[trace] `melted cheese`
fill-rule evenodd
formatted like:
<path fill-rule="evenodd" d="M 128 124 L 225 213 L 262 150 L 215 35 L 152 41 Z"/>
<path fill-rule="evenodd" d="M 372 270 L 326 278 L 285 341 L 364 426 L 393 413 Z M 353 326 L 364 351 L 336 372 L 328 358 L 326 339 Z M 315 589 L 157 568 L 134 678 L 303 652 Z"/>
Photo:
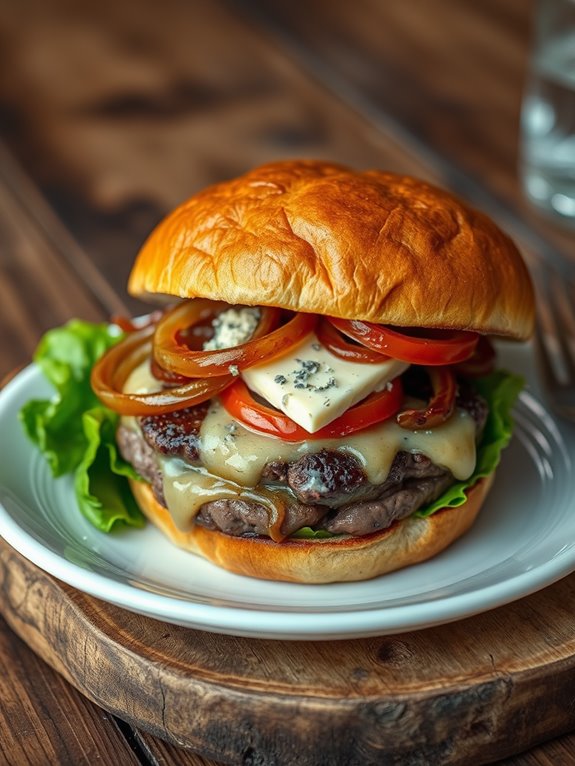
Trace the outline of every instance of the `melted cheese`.
<path fill-rule="evenodd" d="M 432 430 L 409 431 L 398 426 L 392 419 L 346 437 L 344 441 L 336 439 L 310 440 L 299 443 L 290 443 L 248 430 L 232 418 L 218 401 L 214 399 L 200 429 L 199 449 L 202 468 L 190 467 L 177 458 L 162 458 L 166 502 L 178 527 L 187 529 L 203 503 L 219 499 L 247 499 L 260 503 L 269 510 L 272 539 L 282 539 L 279 530 L 283 516 L 284 499 L 281 493 L 259 485 L 261 474 L 266 464 L 272 461 L 293 461 L 305 454 L 323 449 L 339 450 L 351 453 L 359 460 L 370 482 L 377 484 L 385 482 L 397 451 L 422 452 L 435 464 L 450 470 L 457 480 L 466 480 L 474 470 L 476 460 L 475 423 L 465 410 L 457 410 L 447 422 Z M 135 369 L 124 390 L 152 391 L 158 389 L 158 382 L 149 373 L 148 364 Z"/>
<path fill-rule="evenodd" d="M 163 477 L 163 489 L 166 502 L 176 526 L 183 531 L 190 529 L 196 516 L 203 504 L 223 499 L 245 500 L 263 505 L 267 512 L 270 537 L 277 541 L 283 539 L 280 530 L 284 517 L 286 499 L 282 491 L 259 487 L 255 489 L 247 488 L 213 475 L 204 468 L 190 467 L 177 458 L 161 458 Z"/>
<path fill-rule="evenodd" d="M 392 419 L 341 439 L 319 439 L 296 443 L 288 443 L 275 438 L 255 433 L 239 425 L 218 402 L 214 402 L 202 424 L 200 434 L 200 454 L 202 463 L 210 473 L 223 477 L 239 485 L 253 487 L 257 485 L 265 465 L 272 461 L 292 462 L 308 452 L 317 452 L 323 449 L 351 452 L 360 462 L 370 482 L 377 484 L 385 481 L 397 451 L 420 452 L 428 456 L 435 464 L 449 469 L 457 479 L 467 479 L 475 468 L 475 423 L 466 411 L 458 410 L 443 426 L 427 431 L 409 431 L 398 426 Z"/>

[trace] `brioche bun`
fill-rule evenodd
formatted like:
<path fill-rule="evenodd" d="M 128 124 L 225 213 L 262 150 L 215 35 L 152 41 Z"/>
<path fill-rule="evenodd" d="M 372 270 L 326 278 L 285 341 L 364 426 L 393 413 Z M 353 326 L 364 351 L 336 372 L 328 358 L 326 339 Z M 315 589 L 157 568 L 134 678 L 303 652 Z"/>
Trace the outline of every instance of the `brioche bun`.
<path fill-rule="evenodd" d="M 356 172 L 337 164 L 319 161 L 288 161 L 264 165 L 238 178 L 211 186 L 181 205 L 155 229 L 138 256 L 129 281 L 129 292 L 145 300 L 158 295 L 211 298 L 233 304 L 275 306 L 292 310 L 401 326 L 472 330 L 480 333 L 525 339 L 532 333 L 534 318 L 533 290 L 528 272 L 515 245 L 489 218 L 464 204 L 449 193 L 423 181 L 382 171 Z"/>
<path fill-rule="evenodd" d="M 128 291 L 139 298 L 204 298 L 242 306 L 270 306 L 294 311 L 402 327 L 461 330 L 522 340 L 532 335 L 534 320 L 534 293 L 528 271 L 514 243 L 488 218 L 445 191 L 415 178 L 375 170 L 357 172 L 338 164 L 321 161 L 289 161 L 266 164 L 238 178 L 211 186 L 181 205 L 158 225 L 139 252 L 129 280 Z M 494 478 L 490 476 L 475 483 L 462 507 L 441 510 L 424 519 L 412 515 L 375 534 L 306 540 L 290 538 L 278 543 L 266 537 L 240 537 L 196 525 L 185 533 L 176 527 L 169 511 L 157 502 L 148 484 L 132 481 L 133 492 L 143 512 L 177 545 L 235 573 L 267 579 L 311 583 L 364 580 L 428 559 L 447 547 L 472 525 Z"/>
<path fill-rule="evenodd" d="M 313 540 L 290 539 L 280 544 L 263 537 L 255 538 L 234 537 L 196 525 L 189 531 L 181 531 L 175 525 L 169 511 L 156 500 L 148 483 L 130 480 L 135 499 L 148 519 L 177 546 L 205 558 L 220 567 L 237 574 L 272 580 L 305 583 L 322 583 L 366 580 L 428 559 L 436 555 L 465 533 L 472 525 L 492 484 L 494 473 L 487 478 L 481 479 L 468 491 L 466 504 L 456 508 L 444 508 L 425 518 L 411 516 L 380 532 L 361 537 L 346 536 Z"/>

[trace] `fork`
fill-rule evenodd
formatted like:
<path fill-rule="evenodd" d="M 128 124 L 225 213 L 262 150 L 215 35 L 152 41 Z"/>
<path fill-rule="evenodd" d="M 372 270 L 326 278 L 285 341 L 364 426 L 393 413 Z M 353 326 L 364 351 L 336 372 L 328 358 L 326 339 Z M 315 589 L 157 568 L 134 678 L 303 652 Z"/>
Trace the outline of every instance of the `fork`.
<path fill-rule="evenodd" d="M 538 313 L 536 332 L 536 343 L 543 380 L 550 398 L 550 404 L 557 414 L 564 418 L 575 421 L 575 284 L 565 275 L 539 262 L 533 273 L 537 297 Z"/>

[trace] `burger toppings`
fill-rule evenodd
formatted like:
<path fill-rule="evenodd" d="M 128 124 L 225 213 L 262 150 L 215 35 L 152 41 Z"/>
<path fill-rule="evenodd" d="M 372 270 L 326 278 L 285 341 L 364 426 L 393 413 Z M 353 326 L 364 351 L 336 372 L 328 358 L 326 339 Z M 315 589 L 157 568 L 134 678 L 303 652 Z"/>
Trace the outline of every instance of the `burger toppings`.
<path fill-rule="evenodd" d="M 218 348 L 206 350 L 203 343 L 194 342 L 193 328 L 209 318 L 213 318 L 229 308 L 226 304 L 201 299 L 182 302 L 166 312 L 158 324 L 154 336 L 153 355 L 157 363 L 169 371 L 190 377 L 229 377 L 231 365 L 241 371 L 286 352 L 312 330 L 316 320 L 314 316 L 300 313 L 294 314 L 280 326 L 281 310 L 264 306 L 259 310 L 260 318 L 249 340 L 243 342 L 238 345 L 224 348 L 216 341 Z"/>
<path fill-rule="evenodd" d="M 433 388 L 433 394 L 427 406 L 419 409 L 415 408 L 406 409 L 397 415 L 397 421 L 400 426 L 411 429 L 432 428 L 444 422 L 451 417 L 454 411 L 457 385 L 454 373 L 447 367 L 428 367 L 427 369 Z"/>
<path fill-rule="evenodd" d="M 475 395 L 475 411 L 468 401 L 435 429 L 406 430 L 392 416 L 408 404 L 419 411 L 416 399 L 405 398 L 399 376 L 349 409 L 337 419 L 312 435 L 278 410 L 255 399 L 242 379 L 237 381 L 208 404 L 129 421 L 119 430 L 119 443 L 126 460 L 141 460 L 137 470 L 145 470 L 158 498 L 167 505 L 177 526 L 185 530 L 195 523 L 231 534 L 265 534 L 278 541 L 304 527 L 312 526 L 330 534 L 341 534 L 347 527 L 362 530 L 353 534 L 366 534 L 385 527 L 438 497 L 452 482 L 469 477 L 475 465 L 475 442 L 485 417 L 485 408 Z M 134 371 L 126 387 L 144 392 L 158 386 L 145 363 Z M 316 365 L 296 365 L 293 370 L 306 369 L 311 379 L 322 370 Z M 410 395 L 429 386 L 424 382 L 408 380 Z M 155 457 L 156 469 L 150 472 L 150 451 Z M 387 413 L 380 400 L 387 401 L 391 414 Z M 140 443 L 134 442 L 134 428 L 140 435 Z M 274 383 L 281 388 L 288 383 L 278 380 Z M 371 414 L 372 422 L 360 422 Z"/>
<path fill-rule="evenodd" d="M 418 328 L 405 328 L 401 331 L 380 325 L 362 321 L 330 318 L 330 322 L 343 333 L 365 346 L 377 352 L 414 364 L 437 365 L 453 364 L 467 360 L 473 355 L 479 336 L 475 333 L 460 331 L 426 330 L 424 335 Z"/>
<path fill-rule="evenodd" d="M 465 377 L 475 378 L 488 375 L 493 371 L 495 363 L 495 351 L 493 346 L 485 336 L 480 336 L 474 351 L 473 355 L 466 360 L 456 365 L 455 369 L 457 373 Z"/>
<path fill-rule="evenodd" d="M 177 418 L 175 413 L 141 419 L 142 432 L 137 443 L 132 428 L 121 427 L 118 436 L 122 452 L 152 484 L 161 502 L 165 504 L 164 489 L 177 522 L 187 529 L 193 517 L 192 506 L 197 498 L 195 523 L 231 534 L 270 534 L 267 527 L 270 504 L 279 500 L 284 519 L 280 527 L 280 536 L 285 536 L 307 526 L 317 527 L 334 534 L 346 533 L 360 535 L 383 529 L 439 496 L 454 480 L 453 469 L 460 476 L 470 468 L 456 463 L 465 442 L 469 451 L 467 466 L 473 465 L 475 454 L 472 441 L 481 434 L 487 413 L 485 404 L 479 396 L 469 394 L 460 403 L 461 413 L 448 432 L 418 437 L 438 462 L 451 464 L 452 470 L 436 464 L 422 452 L 410 452 L 410 441 L 401 440 L 406 449 L 397 444 L 389 427 L 385 431 L 353 439 L 341 449 L 336 441 L 312 445 L 313 452 L 305 452 L 303 444 L 282 449 L 280 442 L 275 452 L 270 452 L 269 440 L 236 426 L 230 434 L 229 425 L 234 423 L 221 408 L 194 408 Z M 258 496 L 260 486 L 267 488 L 266 503 L 262 504 Z M 382 456 L 381 442 L 392 441 L 391 450 Z M 382 457 L 392 461 L 390 465 L 381 465 Z M 160 471 L 164 474 L 163 484 L 158 478 Z"/>
<path fill-rule="evenodd" d="M 287 416 L 288 420 L 258 405 L 240 381 L 224 397 L 243 422 L 268 434 L 299 439 L 316 432 L 348 413 L 354 414 L 337 431 L 342 435 L 396 414 L 399 409 L 397 388 L 390 384 L 416 359 L 438 367 L 440 373 L 429 368 L 434 388 L 434 396 L 424 409 L 401 412 L 397 421 L 406 428 L 429 428 L 449 418 L 453 410 L 455 381 L 447 366 L 451 362 L 473 364 L 478 335 L 472 333 L 431 331 L 424 338 L 364 322 L 333 319 L 318 321 L 313 315 L 301 314 L 284 315 L 279 309 L 238 307 L 201 299 L 182 302 L 160 316 L 156 323 L 134 331 L 100 360 L 93 370 L 92 385 L 97 395 L 108 407 L 122 414 L 139 415 L 173 411 L 205 401 L 227 390 L 240 375 L 250 389 Z M 124 392 L 125 380 L 137 365 L 151 355 L 152 373 L 164 384 L 162 392 Z M 355 337 L 355 342 L 346 341 L 338 330 Z M 364 399 L 367 406 L 353 407 Z"/>
<path fill-rule="evenodd" d="M 209 399 L 221 391 L 232 382 L 234 376 L 230 374 L 216 378 L 199 377 L 186 379 L 184 383 L 175 387 L 162 387 L 158 390 L 144 393 L 136 391 L 124 391 L 125 382 L 134 370 L 145 360 L 150 359 L 151 349 L 151 338 L 156 328 L 152 325 L 128 335 L 116 345 L 109 349 L 95 364 L 91 373 L 91 387 L 102 403 L 111 410 L 126 415 L 143 415 L 174 411 Z"/>
<path fill-rule="evenodd" d="M 491 345 L 480 341 L 471 359 L 450 368 L 458 373 L 456 411 L 441 426 L 414 431 L 400 428 L 393 417 L 339 439 L 307 439 L 299 443 L 270 437 L 245 426 L 226 411 L 217 396 L 202 403 L 165 412 L 152 411 L 123 419 L 116 430 L 117 414 L 99 404 L 88 382 L 95 362 L 107 347 L 118 347 L 121 336 L 114 327 L 76 321 L 47 333 L 35 356 L 57 392 L 53 401 L 29 402 L 20 414 L 27 433 L 45 454 L 56 476 L 74 469 L 79 509 L 97 527 L 106 532 L 119 523 L 140 525 L 142 520 L 124 482 L 124 475 L 134 475 L 131 463 L 164 503 L 165 484 L 177 487 L 180 474 L 198 491 L 188 495 L 175 489 L 172 501 L 180 511 L 181 524 L 188 528 L 197 512 L 196 523 L 232 534 L 255 534 L 275 523 L 276 538 L 308 527 L 337 534 L 346 517 L 349 530 L 383 528 L 386 523 L 409 495 L 409 508 L 426 514 L 444 506 L 463 504 L 467 487 L 493 470 L 511 434 L 510 409 L 521 386 L 521 379 L 501 371 L 486 375 L 494 363 Z M 135 361 L 131 353 L 140 344 L 142 327 L 130 323 L 117 364 L 117 375 L 126 378 L 125 388 L 140 406 L 152 396 L 173 394 L 173 382 L 159 379 L 152 363 L 145 359 L 129 373 Z M 425 367 L 411 366 L 401 377 L 404 394 L 400 409 L 423 409 L 434 394 Z M 450 487 L 428 506 L 429 494 L 421 492 L 421 482 L 434 480 L 427 470 L 449 477 Z M 481 435 L 487 410 L 484 398 L 489 401 L 490 413 L 475 464 L 475 438 Z M 373 487 L 392 482 L 395 491 L 372 497 Z M 469 381 L 458 376 L 462 366 L 471 366 L 471 373 L 485 376 Z M 405 474 L 397 469 L 407 463 L 421 467 L 421 475 Z M 128 464 L 115 454 L 116 436 Z M 204 341 L 212 334 L 211 319 L 205 330 Z M 211 487 L 210 494 L 202 498 L 202 484 Z M 266 492 L 258 501 L 260 485 Z M 227 486 L 225 498 L 217 492 Z M 163 466 L 172 466 L 163 476 Z"/>
<path fill-rule="evenodd" d="M 186 530 L 193 522 L 233 534 L 262 533 L 277 541 L 306 525 L 337 534 L 353 529 L 357 535 L 380 529 L 438 497 L 451 483 L 468 478 L 474 470 L 477 423 L 472 414 L 482 405 L 456 407 L 456 365 L 483 365 L 488 356 L 473 333 L 442 331 L 398 331 L 364 322 L 322 318 L 264 307 L 238 307 L 202 299 L 185 301 L 155 317 L 156 323 L 131 332 L 96 364 L 91 378 L 95 392 L 111 408 L 129 417 L 119 432 L 122 451 L 150 479 L 157 497 L 168 506 L 177 526 Z"/>
<path fill-rule="evenodd" d="M 214 350 L 235 347 L 249 340 L 253 335 L 261 319 L 261 312 L 259 308 L 245 307 L 239 309 L 231 308 L 221 312 L 212 320 L 213 336 L 203 344 L 203 350 Z"/>
<path fill-rule="evenodd" d="M 319 321 L 316 332 L 319 341 L 329 352 L 338 358 L 353 362 L 364 363 L 380 363 L 385 357 L 380 352 L 374 351 L 357 343 L 351 343 L 335 328 L 334 324 L 324 318 Z"/>
<path fill-rule="evenodd" d="M 402 402 L 402 390 L 400 381 L 396 379 L 386 385 L 382 391 L 371 393 L 359 403 L 346 410 L 342 415 L 313 433 L 279 411 L 259 402 L 253 397 L 248 388 L 241 380 L 223 392 L 220 398 L 225 408 L 240 422 L 260 433 L 278 437 L 288 442 L 299 442 L 309 439 L 334 438 L 341 437 L 387 419 L 397 412 Z M 322 413 L 318 406 L 307 405 L 311 411 L 300 413 L 305 421 L 316 413 Z M 290 401 L 282 398 L 282 408 L 287 409 Z M 323 399 L 324 407 L 326 400 L 329 405 L 330 399 Z"/>
<path fill-rule="evenodd" d="M 388 389 L 386 385 L 399 377 L 409 365 L 391 358 L 381 357 L 378 363 L 365 364 L 345 360 L 336 357 L 321 345 L 316 335 L 312 332 L 292 350 L 280 357 L 243 371 L 242 377 L 249 388 L 302 427 L 293 431 L 301 439 L 315 433 L 341 416 L 376 390 L 384 391 L 377 399 L 378 405 L 368 408 L 371 413 L 370 420 L 357 425 L 354 431 L 397 413 L 401 402 L 401 395 L 396 391 L 399 381 Z M 228 392 L 222 401 L 236 400 L 239 395 L 245 402 L 246 396 L 243 390 L 234 397 Z M 252 417 L 248 422 L 257 428 L 257 421 Z M 381 417 L 377 417 L 378 408 L 382 413 Z"/>

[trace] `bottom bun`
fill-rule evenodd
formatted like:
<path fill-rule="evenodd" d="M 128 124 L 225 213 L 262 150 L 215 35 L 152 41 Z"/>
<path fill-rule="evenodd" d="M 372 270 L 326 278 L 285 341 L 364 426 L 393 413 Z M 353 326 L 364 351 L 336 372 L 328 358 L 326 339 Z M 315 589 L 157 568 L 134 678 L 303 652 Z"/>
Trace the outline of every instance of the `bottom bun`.
<path fill-rule="evenodd" d="M 208 530 L 198 525 L 189 531 L 181 531 L 176 527 L 168 510 L 157 502 L 149 485 L 143 482 L 130 481 L 135 498 L 145 515 L 177 546 L 204 557 L 219 566 L 234 573 L 264 579 L 305 583 L 322 583 L 365 580 L 429 559 L 444 549 L 468 530 L 473 523 L 492 484 L 494 474 L 480 480 L 468 491 L 466 503 L 456 508 L 444 508 L 425 518 L 411 516 L 382 531 L 361 537 L 346 536 L 308 540 L 289 539 L 279 544 L 265 537 L 250 538 L 230 536 L 218 531 Z"/>

